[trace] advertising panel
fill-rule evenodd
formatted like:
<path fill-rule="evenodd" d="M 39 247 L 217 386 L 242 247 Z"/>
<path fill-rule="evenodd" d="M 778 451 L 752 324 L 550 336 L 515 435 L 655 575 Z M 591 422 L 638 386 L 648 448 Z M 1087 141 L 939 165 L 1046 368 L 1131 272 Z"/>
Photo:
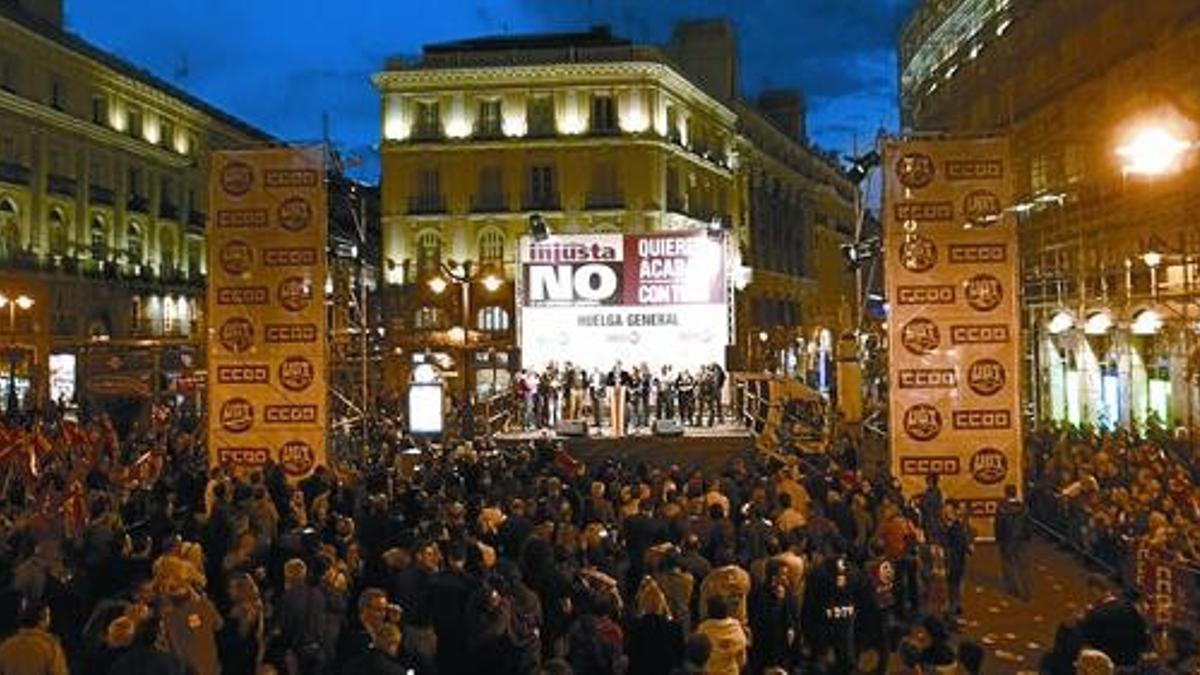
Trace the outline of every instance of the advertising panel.
<path fill-rule="evenodd" d="M 723 242 L 709 237 L 703 230 L 639 235 L 602 234 L 558 235 L 540 243 L 526 237 L 521 242 L 518 299 L 519 338 L 524 366 L 539 369 L 551 361 L 607 370 L 618 360 L 627 367 L 644 363 L 654 368 L 669 364 L 678 369 L 716 363 L 725 365 L 725 348 L 729 342 L 728 283 Z"/>
<path fill-rule="evenodd" d="M 208 444 L 211 464 L 231 463 L 241 469 L 253 468 L 273 457 L 293 480 L 301 478 L 326 461 L 326 315 L 323 295 L 326 276 L 326 199 L 323 159 L 320 149 L 268 149 L 215 153 L 210 180 L 210 209 L 213 216 L 208 235 L 209 288 L 208 293 Z"/>
<path fill-rule="evenodd" d="M 903 480 L 906 495 L 922 492 L 927 474 L 939 474 L 944 494 L 969 503 L 980 531 L 990 534 L 991 517 L 1007 483 L 1021 487 L 1021 449 L 1018 256 L 1016 222 L 1011 209 L 1011 172 L 1006 138 L 944 139 L 890 140 L 885 150 L 885 242 L 887 293 L 889 299 L 890 433 L 893 472 Z"/>

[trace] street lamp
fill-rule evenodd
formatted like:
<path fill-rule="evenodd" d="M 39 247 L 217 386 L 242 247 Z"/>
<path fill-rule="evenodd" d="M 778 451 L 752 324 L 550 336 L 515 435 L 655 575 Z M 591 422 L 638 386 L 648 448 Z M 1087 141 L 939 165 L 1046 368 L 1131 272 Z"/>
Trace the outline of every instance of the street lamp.
<path fill-rule="evenodd" d="M 16 368 L 22 354 L 16 348 L 16 327 L 15 323 L 17 310 L 26 311 L 32 308 L 35 303 L 34 299 L 24 294 L 17 295 L 14 299 L 4 294 L 0 293 L 0 308 L 9 307 L 9 371 L 6 412 L 11 416 L 18 404 L 16 389 Z"/>
<path fill-rule="evenodd" d="M 1167 128 L 1158 126 L 1150 126 L 1137 131 L 1123 144 L 1116 149 L 1116 154 L 1123 159 L 1122 169 L 1127 175 L 1158 176 L 1167 174 L 1175 170 L 1184 154 L 1197 144 L 1193 141 L 1180 138 Z"/>

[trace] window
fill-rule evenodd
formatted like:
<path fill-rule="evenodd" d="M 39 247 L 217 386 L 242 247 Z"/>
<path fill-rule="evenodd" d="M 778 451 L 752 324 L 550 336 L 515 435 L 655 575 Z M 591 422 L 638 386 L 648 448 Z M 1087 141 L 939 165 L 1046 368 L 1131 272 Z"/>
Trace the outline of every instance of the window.
<path fill-rule="evenodd" d="M 127 231 L 126 242 L 126 249 L 128 262 L 133 265 L 140 265 L 143 258 L 143 244 L 141 228 L 136 222 L 130 224 Z"/>
<path fill-rule="evenodd" d="M 417 101 L 416 128 L 413 135 L 418 138 L 437 138 L 443 135 L 442 131 L 439 104 L 435 101 Z"/>
<path fill-rule="evenodd" d="M 413 328 L 417 330 L 435 330 L 439 329 L 443 326 L 445 314 L 440 308 L 425 306 L 418 309 L 414 312 L 413 323 Z"/>
<path fill-rule="evenodd" d="M 495 211 L 504 210 L 506 201 L 503 191 L 503 176 L 501 168 L 493 165 L 481 168 L 478 180 L 478 191 L 474 198 L 473 211 Z"/>
<path fill-rule="evenodd" d="M 550 165 L 535 165 L 530 167 L 527 188 L 527 205 L 534 208 L 547 208 L 556 207 L 558 203 L 554 166 Z"/>
<path fill-rule="evenodd" d="M 509 313 L 505 308 L 498 306 L 488 306 L 482 308 L 477 312 L 476 321 L 476 328 L 481 331 L 486 332 L 503 332 L 509 330 L 510 324 L 510 318 Z"/>
<path fill-rule="evenodd" d="M 61 111 L 66 107 L 65 100 L 65 86 L 62 80 L 56 76 L 52 76 L 49 89 L 49 105 L 53 108 Z"/>
<path fill-rule="evenodd" d="M 419 169 L 416 175 L 416 182 L 414 194 L 410 197 L 410 212 L 419 214 L 424 213 L 440 213 L 444 211 L 444 201 L 440 188 L 440 173 L 438 169 Z"/>
<path fill-rule="evenodd" d="M 6 134 L 0 137 L 0 161 L 14 163 L 19 163 L 20 159 L 20 154 L 18 150 L 16 137 L 10 134 Z"/>
<path fill-rule="evenodd" d="M 127 173 L 127 188 L 128 192 L 131 197 L 142 197 L 142 173 L 139 167 L 129 167 Z"/>
<path fill-rule="evenodd" d="M 610 161 L 602 161 L 594 164 L 592 168 L 591 183 L 591 190 L 588 195 L 588 202 L 590 206 L 618 206 L 621 199 L 618 187 L 617 167 L 615 163 Z"/>
<path fill-rule="evenodd" d="M 417 264 L 418 272 L 422 274 L 435 274 L 440 270 L 442 241 L 439 233 L 432 231 L 428 231 L 421 234 L 418 239 Z"/>
<path fill-rule="evenodd" d="M 1050 165 L 1049 158 L 1043 154 L 1038 154 L 1030 161 L 1030 189 L 1035 194 L 1042 192 L 1048 188 L 1050 181 Z"/>
<path fill-rule="evenodd" d="M 479 238 L 478 247 L 478 253 L 479 259 L 482 264 L 502 264 L 504 256 L 505 238 L 502 232 L 494 229 L 489 229 L 482 233 Z"/>
<path fill-rule="evenodd" d="M 159 144 L 164 147 L 170 148 L 174 148 L 174 128 L 172 122 L 164 118 L 160 118 L 160 133 Z"/>
<path fill-rule="evenodd" d="M 107 101 L 104 95 L 95 95 L 92 97 L 91 116 L 92 122 L 98 124 L 107 124 Z"/>
<path fill-rule="evenodd" d="M 195 240 L 189 240 L 187 243 L 187 269 L 190 276 L 195 277 L 203 273 L 202 256 L 201 250 L 202 248 L 202 242 Z"/>
<path fill-rule="evenodd" d="M 53 209 L 49 215 L 48 224 L 49 251 L 51 255 L 61 257 L 67 255 L 68 241 L 68 229 L 61 211 L 57 209 Z"/>
<path fill-rule="evenodd" d="M 109 187 L 106 163 L 100 157 L 93 157 L 89 159 L 88 170 L 88 178 L 90 185 L 104 187 Z"/>
<path fill-rule="evenodd" d="M 1083 145 L 1077 144 L 1070 144 L 1065 148 L 1063 165 L 1064 177 L 1065 182 L 1070 184 L 1079 182 L 1084 178 L 1086 167 L 1086 157 Z"/>
<path fill-rule="evenodd" d="M 174 333 L 178 318 L 175 300 L 169 296 L 165 296 L 162 301 L 163 333 Z"/>
<path fill-rule="evenodd" d="M 178 204 L 175 185 L 173 179 L 169 176 L 162 176 L 160 180 L 160 199 L 163 204 L 174 206 Z"/>
<path fill-rule="evenodd" d="M 163 276 L 167 276 L 174 272 L 176 265 L 175 236 L 170 228 L 163 228 L 160 233 L 159 240 L 159 250 L 160 272 Z"/>
<path fill-rule="evenodd" d="M 555 135 L 556 126 L 553 99 L 549 96 L 535 96 L 527 100 L 527 117 L 528 135 L 532 137 L 543 137 Z"/>
<path fill-rule="evenodd" d="M 20 249 L 20 227 L 16 205 L 10 200 L 0 200 L 0 258 L 12 258 Z"/>
<path fill-rule="evenodd" d="M 18 75 L 18 64 L 15 56 L 8 54 L 0 53 L 0 88 L 8 92 L 13 93 L 16 91 Z"/>
<path fill-rule="evenodd" d="M 142 116 L 140 110 L 131 106 L 127 112 L 127 133 L 131 136 L 141 138 L 143 129 L 142 126 Z"/>
<path fill-rule="evenodd" d="M 63 152 L 61 147 L 55 144 L 49 144 L 46 150 L 48 173 L 53 175 L 60 176 L 64 175 L 63 156 Z"/>
<path fill-rule="evenodd" d="M 679 125 L 679 117 L 677 108 L 672 105 L 667 108 L 667 139 L 677 143 L 681 142 L 681 137 Z"/>
<path fill-rule="evenodd" d="M 141 297 L 136 295 L 131 298 L 131 324 L 136 329 L 140 328 L 140 324 L 143 316 L 142 307 L 142 301 Z"/>
<path fill-rule="evenodd" d="M 90 247 L 91 255 L 94 260 L 101 261 L 107 259 L 107 234 L 105 224 L 99 216 L 93 218 L 90 227 Z"/>
<path fill-rule="evenodd" d="M 612 133 L 617 131 L 617 118 L 614 98 L 608 95 L 593 95 L 591 102 L 591 129 L 593 133 Z"/>
<path fill-rule="evenodd" d="M 480 101 L 478 116 L 476 122 L 476 134 L 483 137 L 499 137 L 502 132 L 502 124 L 501 101 L 497 99 Z"/>

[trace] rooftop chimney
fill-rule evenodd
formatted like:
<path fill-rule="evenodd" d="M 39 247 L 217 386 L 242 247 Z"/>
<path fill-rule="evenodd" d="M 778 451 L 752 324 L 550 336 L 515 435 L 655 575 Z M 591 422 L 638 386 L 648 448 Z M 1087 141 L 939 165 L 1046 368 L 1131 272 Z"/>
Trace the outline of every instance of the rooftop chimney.
<path fill-rule="evenodd" d="M 723 101 L 734 100 L 738 94 L 737 74 L 738 70 L 736 37 L 732 26 L 727 20 L 707 19 L 681 22 L 676 24 L 672 38 L 667 47 L 667 52 L 693 81 L 711 95 Z"/>

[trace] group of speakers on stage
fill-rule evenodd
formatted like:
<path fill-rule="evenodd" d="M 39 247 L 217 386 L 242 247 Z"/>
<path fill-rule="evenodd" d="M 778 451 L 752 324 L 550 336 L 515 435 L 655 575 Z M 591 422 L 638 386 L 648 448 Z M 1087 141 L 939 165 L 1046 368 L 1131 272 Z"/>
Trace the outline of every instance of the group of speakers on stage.
<path fill-rule="evenodd" d="M 670 366 L 663 366 L 657 374 L 645 364 L 627 369 L 619 362 L 606 371 L 596 367 L 590 371 L 567 362 L 560 366 L 551 362 L 543 371 L 523 370 L 517 373 L 514 382 L 515 393 L 521 405 L 523 429 L 555 428 L 563 421 L 589 421 L 598 429 L 608 429 L 613 437 L 639 430 L 648 430 L 658 421 L 668 421 L 687 426 L 713 425 L 723 421 L 726 373 L 718 363 L 702 366 L 694 373 L 688 369 L 677 372 Z"/>

